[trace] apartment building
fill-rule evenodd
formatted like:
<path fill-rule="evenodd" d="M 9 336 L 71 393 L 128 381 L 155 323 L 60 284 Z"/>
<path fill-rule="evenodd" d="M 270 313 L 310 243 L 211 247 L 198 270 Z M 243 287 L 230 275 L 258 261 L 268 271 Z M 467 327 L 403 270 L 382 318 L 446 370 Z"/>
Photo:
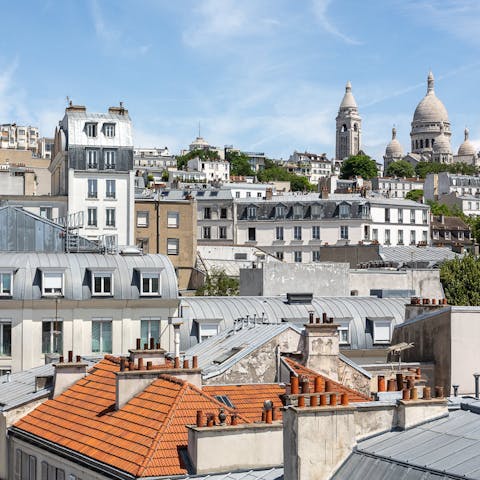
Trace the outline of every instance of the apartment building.
<path fill-rule="evenodd" d="M 288 171 L 295 174 L 307 177 L 312 184 L 317 184 L 321 178 L 325 178 L 333 174 L 333 170 L 332 162 L 326 157 L 326 154 L 317 154 L 306 152 L 300 152 L 294 151 L 285 165 Z"/>
<path fill-rule="evenodd" d="M 155 148 L 151 149 L 143 148 L 136 148 L 133 153 L 134 157 L 134 164 L 135 168 L 150 167 L 157 169 L 163 169 L 167 170 L 176 168 L 177 164 L 175 157 L 171 155 L 167 147 L 163 148 Z"/>
<path fill-rule="evenodd" d="M 38 148 L 39 132 L 37 127 L 29 126 L 21 126 L 14 123 L 9 124 L 4 124 L 0 125 L 0 148 L 5 149 L 28 150 L 35 154 L 38 154 Z"/>
<path fill-rule="evenodd" d="M 53 160 L 50 166 L 52 191 L 52 195 L 66 195 L 68 199 L 68 214 L 73 215 L 83 212 L 84 220 L 81 234 L 90 240 L 111 245 L 132 245 L 134 241 L 134 180 L 132 126 L 128 111 L 122 106 L 109 108 L 107 113 L 88 113 L 86 107 L 70 105 L 66 109 L 64 117 L 56 128 Z"/>
<path fill-rule="evenodd" d="M 423 180 L 418 178 L 400 178 L 380 177 L 376 177 L 371 180 L 372 191 L 383 195 L 390 198 L 405 198 L 408 192 L 415 190 L 423 190 Z"/>
<path fill-rule="evenodd" d="M 187 166 L 187 171 L 199 172 L 204 173 L 208 182 L 218 182 L 225 183 L 229 182 L 230 174 L 230 162 L 223 160 L 205 160 L 198 157 L 188 161 Z"/>
<path fill-rule="evenodd" d="M 149 198 L 137 198 L 135 202 L 135 243 L 145 253 L 159 253 L 167 256 L 173 264 L 178 280 L 178 289 L 183 290 L 196 288 L 195 266 L 197 251 L 197 203 L 194 197 L 188 192 L 183 192 L 183 197 L 175 193 L 171 199 L 169 190 L 154 194 Z"/>
<path fill-rule="evenodd" d="M 368 198 L 351 195 L 333 195 L 328 199 L 324 199 L 318 194 L 276 196 L 269 199 L 234 199 L 235 232 L 234 243 L 239 244 L 250 244 L 261 248 L 287 262 L 315 262 L 321 259 L 320 246 L 325 245 L 342 245 L 364 243 L 378 243 L 386 245 L 429 244 L 430 232 L 429 207 L 415 202 L 403 200 Z"/>

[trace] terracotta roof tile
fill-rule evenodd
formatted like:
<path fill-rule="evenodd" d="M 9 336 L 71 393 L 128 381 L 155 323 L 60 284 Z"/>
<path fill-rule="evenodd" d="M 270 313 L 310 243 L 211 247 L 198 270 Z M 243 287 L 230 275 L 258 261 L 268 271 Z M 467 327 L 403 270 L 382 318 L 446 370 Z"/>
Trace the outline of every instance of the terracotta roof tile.
<path fill-rule="evenodd" d="M 307 377 L 309 380 L 311 391 L 313 392 L 315 377 L 319 377 L 322 379 L 321 388 L 325 389 L 325 380 L 330 380 L 334 386 L 334 391 L 340 393 L 347 393 L 350 402 L 361 402 L 370 401 L 371 399 L 362 393 L 341 384 L 304 366 L 288 357 L 283 357 L 283 359 L 289 368 L 299 376 Z"/>
<path fill-rule="evenodd" d="M 201 390 L 186 382 L 162 374 L 139 394 L 133 398 L 120 410 L 115 410 L 115 374 L 119 369 L 119 363 L 115 357 L 108 356 L 100 362 L 82 379 L 61 395 L 44 403 L 17 422 L 16 427 L 37 436 L 78 452 L 93 459 L 115 467 L 137 477 L 179 475 L 187 472 L 181 461 L 179 449 L 187 449 L 188 433 L 186 425 L 195 423 L 197 410 L 218 414 L 220 409 L 224 407 L 227 414 L 235 412 Z M 239 415 L 239 423 L 248 422 L 247 418 Z"/>

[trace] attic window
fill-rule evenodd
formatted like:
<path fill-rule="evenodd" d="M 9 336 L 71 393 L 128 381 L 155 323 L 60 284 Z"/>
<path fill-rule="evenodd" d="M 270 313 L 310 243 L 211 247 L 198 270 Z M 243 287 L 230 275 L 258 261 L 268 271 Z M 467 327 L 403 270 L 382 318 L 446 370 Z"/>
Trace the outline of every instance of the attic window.
<path fill-rule="evenodd" d="M 228 407 L 234 409 L 235 407 L 227 395 L 215 395 L 214 398 L 220 402 L 224 404 Z"/>
<path fill-rule="evenodd" d="M 242 347 L 235 347 L 224 352 L 213 360 L 213 363 L 217 364 L 221 364 L 236 354 L 244 348 Z"/>
<path fill-rule="evenodd" d="M 63 271 L 42 271 L 42 296 L 63 296 L 64 279 L 64 275 Z"/>
<path fill-rule="evenodd" d="M 373 325 L 373 344 L 389 344 L 391 340 L 392 320 L 391 318 L 369 318 Z"/>

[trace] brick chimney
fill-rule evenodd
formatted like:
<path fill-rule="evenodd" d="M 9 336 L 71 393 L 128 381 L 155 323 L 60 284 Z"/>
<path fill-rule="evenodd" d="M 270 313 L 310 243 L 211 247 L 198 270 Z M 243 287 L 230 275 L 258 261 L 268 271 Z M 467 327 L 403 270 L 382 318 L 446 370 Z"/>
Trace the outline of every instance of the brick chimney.
<path fill-rule="evenodd" d="M 304 347 L 303 358 L 305 366 L 334 380 L 338 380 L 338 367 L 339 345 L 338 325 L 333 323 L 329 323 L 325 314 L 322 321 L 326 323 L 320 323 L 318 318 L 316 323 L 307 323 L 303 332 L 304 338 Z"/>
<path fill-rule="evenodd" d="M 81 357 L 77 355 L 76 361 L 73 360 L 73 355 L 70 350 L 68 353 L 68 361 L 64 362 L 62 357 L 60 357 L 60 361 L 54 365 L 55 369 L 53 383 L 54 381 L 53 398 L 54 398 L 61 394 L 79 380 L 86 376 L 88 364 L 81 361 Z"/>

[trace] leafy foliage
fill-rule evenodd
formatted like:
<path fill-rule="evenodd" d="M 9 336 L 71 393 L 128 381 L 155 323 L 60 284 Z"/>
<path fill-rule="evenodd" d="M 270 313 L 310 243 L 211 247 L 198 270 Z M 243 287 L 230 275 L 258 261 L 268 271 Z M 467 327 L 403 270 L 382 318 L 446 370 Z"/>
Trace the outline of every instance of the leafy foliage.
<path fill-rule="evenodd" d="M 255 174 L 251 168 L 247 155 L 241 152 L 235 151 L 227 151 L 226 160 L 230 162 L 230 175 L 237 176 L 254 176 Z"/>
<path fill-rule="evenodd" d="M 316 191 L 316 186 L 310 183 L 306 177 L 301 176 L 290 173 L 285 169 L 273 161 L 267 159 L 265 162 L 265 168 L 257 174 L 258 180 L 262 182 L 281 181 L 290 181 L 292 191 Z"/>
<path fill-rule="evenodd" d="M 466 221 L 467 218 L 460 209 L 456 206 L 451 207 L 445 204 L 430 200 L 426 202 L 431 208 L 431 214 L 435 215 L 454 216 L 459 217 Z"/>
<path fill-rule="evenodd" d="M 411 200 L 418 202 L 420 202 L 421 201 L 423 197 L 423 193 L 424 193 L 422 189 L 414 189 L 410 191 L 405 195 L 405 197 L 406 199 Z"/>
<path fill-rule="evenodd" d="M 213 269 L 211 273 L 207 277 L 204 285 L 196 290 L 196 296 L 235 296 L 239 294 L 239 280 L 235 278 L 229 277 L 223 269 Z"/>
<path fill-rule="evenodd" d="M 197 149 L 189 152 L 183 155 L 176 157 L 177 163 L 177 168 L 182 171 L 187 165 L 188 161 L 198 157 L 202 160 L 219 160 L 219 156 L 217 151 L 212 150 L 208 149 Z"/>
<path fill-rule="evenodd" d="M 369 179 L 377 176 L 378 172 L 376 162 L 367 155 L 363 154 L 358 154 L 360 155 L 351 156 L 345 160 L 342 164 L 341 169 L 341 179 L 348 179 L 352 178 L 356 176 L 360 176 L 365 179 Z"/>
<path fill-rule="evenodd" d="M 429 173 L 436 173 L 445 172 L 461 174 L 468 175 L 474 175 L 478 173 L 478 170 L 475 166 L 464 163 L 445 164 L 434 162 L 420 162 L 416 165 L 415 170 L 416 174 L 421 178 L 425 178 Z"/>
<path fill-rule="evenodd" d="M 480 259 L 472 255 L 467 255 L 463 257 L 444 262 L 441 267 L 440 274 L 441 281 L 449 304 L 454 305 L 480 306 L 480 283 L 478 280 L 480 277 Z"/>
<path fill-rule="evenodd" d="M 390 177 L 407 177 L 411 178 L 411 177 L 415 176 L 415 170 L 412 165 L 408 162 L 404 160 L 400 160 L 391 163 L 387 168 L 386 175 Z"/>

